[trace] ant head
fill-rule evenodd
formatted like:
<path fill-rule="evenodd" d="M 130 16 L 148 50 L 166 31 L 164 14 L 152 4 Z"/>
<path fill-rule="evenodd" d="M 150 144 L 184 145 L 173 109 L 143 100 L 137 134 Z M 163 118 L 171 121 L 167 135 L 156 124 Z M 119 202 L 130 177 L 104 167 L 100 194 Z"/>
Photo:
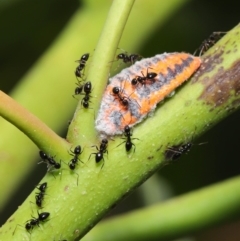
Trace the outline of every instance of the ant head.
<path fill-rule="evenodd" d="M 48 157 L 48 155 L 41 150 L 40 149 L 39 154 L 42 159 L 47 159 Z"/>
<path fill-rule="evenodd" d="M 28 232 L 32 227 L 33 226 L 29 223 L 26 223 L 25 228 Z"/>
<path fill-rule="evenodd" d="M 125 53 L 121 53 L 117 55 L 117 60 L 120 59 L 125 59 L 127 55 Z"/>
<path fill-rule="evenodd" d="M 47 187 L 47 182 L 45 182 L 43 183 L 38 185 L 37 187 L 41 192 L 45 192 L 45 191 Z"/>
<path fill-rule="evenodd" d="M 84 64 L 85 66 L 85 64 L 88 59 L 90 54 L 88 53 L 86 53 L 82 55 L 80 59 L 75 61 L 75 62 L 79 62 L 80 64 Z"/>
<path fill-rule="evenodd" d="M 81 60 L 83 61 L 87 61 L 89 57 L 89 53 L 85 53 L 87 54 L 82 55 Z"/>
<path fill-rule="evenodd" d="M 106 139 L 102 139 L 102 144 L 106 144 L 104 145 L 108 144 L 108 140 Z"/>
<path fill-rule="evenodd" d="M 134 78 L 131 80 L 131 84 L 134 85 L 136 85 L 138 82 L 137 78 L 138 77 Z"/>
<path fill-rule="evenodd" d="M 130 133 L 131 129 L 129 126 L 130 125 L 126 125 L 124 128 L 124 132 L 126 133 Z"/>
<path fill-rule="evenodd" d="M 82 91 L 83 90 L 83 86 L 79 86 L 75 88 L 75 95 L 79 95 Z"/>
<path fill-rule="evenodd" d="M 120 90 L 120 88 L 116 86 L 112 88 L 112 89 L 113 94 L 117 94 L 115 95 L 119 94 Z"/>

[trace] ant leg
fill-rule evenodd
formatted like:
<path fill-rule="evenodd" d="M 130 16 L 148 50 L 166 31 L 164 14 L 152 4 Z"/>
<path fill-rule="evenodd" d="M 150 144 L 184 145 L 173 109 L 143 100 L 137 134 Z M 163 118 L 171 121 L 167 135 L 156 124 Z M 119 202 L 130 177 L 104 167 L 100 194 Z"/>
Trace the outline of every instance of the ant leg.
<path fill-rule="evenodd" d="M 100 170 L 102 170 L 103 167 L 105 163 L 104 157 L 103 159 L 103 163 Z"/>

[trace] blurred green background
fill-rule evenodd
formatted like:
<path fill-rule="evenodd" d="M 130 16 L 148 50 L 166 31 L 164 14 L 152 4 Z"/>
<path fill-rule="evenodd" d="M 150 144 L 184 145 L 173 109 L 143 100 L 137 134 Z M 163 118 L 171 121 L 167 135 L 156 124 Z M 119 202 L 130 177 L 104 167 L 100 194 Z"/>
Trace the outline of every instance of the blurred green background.
<path fill-rule="evenodd" d="M 226 120 L 216 126 L 198 140 L 194 140 L 193 148 L 189 154 L 182 157 L 178 162 L 164 167 L 159 173 L 149 180 L 133 194 L 124 201 L 113 211 L 111 215 L 144 206 L 156 202 L 165 200 L 171 197 L 185 193 L 228 178 L 238 174 L 240 170 L 240 159 L 238 153 L 238 149 L 240 141 L 240 128 L 239 124 L 240 113 L 235 113 Z M 72 16 L 77 10 L 83 8 L 84 2 L 79 1 L 49 0 L 36 1 L 24 0 L 0 1 L 0 79 L 1 89 L 8 94 L 24 75 L 36 62 L 39 58 L 51 45 L 65 27 Z M 132 46 L 136 45 L 134 49 L 126 49 L 124 43 L 131 42 L 131 37 L 135 34 L 134 30 L 124 38 L 123 44 L 119 47 L 129 52 L 136 52 L 146 57 L 165 52 L 186 52 L 193 53 L 198 46 L 214 31 L 228 31 L 239 23 L 239 12 L 240 2 L 232 0 L 227 1 L 207 0 L 198 1 L 188 0 L 152 28 L 152 33 L 135 43 L 131 43 Z M 33 183 L 37 184 L 46 171 L 46 167 L 37 165 L 30 175 L 23 180 L 0 216 L 2 225 L 33 188 Z M 227 240 L 231 241 L 240 239 L 240 222 L 235 222 L 194 235 L 186 240 Z M 144 13 L 136 20 L 136 28 L 140 28 L 144 21 Z M 68 71 L 73 74 L 66 79 L 74 87 L 74 67 Z M 86 26 L 87 29 L 75 29 L 80 33 L 86 31 L 100 31 Z M 69 62 L 74 65 L 75 59 L 63 59 L 62 64 Z M 111 1 L 103 0 L 103 4 L 109 9 Z M 66 132 L 67 124 L 60 134 L 64 137 Z M 151 15 L 151 8 L 147 8 L 146 16 Z M 76 59 L 80 57 L 84 52 L 76 53 Z M 99 19 L 88 19 L 94 23 Z M 94 49 L 86 47 L 86 52 Z M 73 102 L 73 107 L 68 107 L 73 109 L 77 102 Z M 203 142 L 208 142 L 203 145 L 197 145 Z M 49 84 L 50 89 L 56 87 Z M 28 94 L 34 96 L 34 92 Z"/>

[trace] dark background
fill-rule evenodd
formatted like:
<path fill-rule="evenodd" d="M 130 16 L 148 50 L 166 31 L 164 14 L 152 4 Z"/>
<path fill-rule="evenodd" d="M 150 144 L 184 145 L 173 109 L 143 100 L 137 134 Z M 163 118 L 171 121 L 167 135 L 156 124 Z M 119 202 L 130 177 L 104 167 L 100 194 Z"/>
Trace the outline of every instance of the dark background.
<path fill-rule="evenodd" d="M 24 0 L 20 1 L 12 1 L 11 5 L 1 6 L 0 11 L 0 71 L 1 89 L 5 92 L 9 92 L 19 80 L 49 46 L 58 35 L 77 8 L 81 7 L 81 2 L 75 0 L 71 1 L 57 0 L 47 0 L 37 1 Z M 239 174 L 240 168 L 239 154 L 238 151 L 240 140 L 239 136 L 240 132 L 239 118 L 240 113 L 234 113 L 230 117 L 223 121 L 204 135 L 198 140 L 194 140 L 194 144 L 190 153 L 182 157 L 177 163 L 165 167 L 158 173 L 168 182 L 174 195 L 179 195 L 228 178 Z M 193 53 L 203 40 L 207 38 L 213 31 L 228 31 L 239 23 L 239 16 L 240 2 L 232 0 L 227 1 L 207 0 L 198 1 L 194 0 L 186 4 L 175 13 L 173 17 L 166 22 L 163 26 L 156 28 L 154 32 L 143 45 L 139 51 L 142 56 L 151 56 L 158 53 L 167 52 L 182 51 Z M 8 204 L 0 218 L 0 224 L 4 223 L 7 218 L 16 210 L 16 203 L 21 203 L 33 188 L 32 183 L 38 183 L 46 171 L 46 167 L 41 165 L 37 167 L 37 172 L 32 173 Z M 240 234 L 237 222 L 195 236 L 195 240 L 226 240 L 221 238 L 228 234 L 228 240 L 240 240 Z M 112 213 L 116 213 L 143 206 L 140 196 L 140 191 L 137 191 L 118 206 Z M 207 142 L 207 144 L 197 145 L 203 142 Z M 210 235 L 219 235 L 222 228 L 220 237 Z M 234 230 L 230 233 L 231 228 Z"/>

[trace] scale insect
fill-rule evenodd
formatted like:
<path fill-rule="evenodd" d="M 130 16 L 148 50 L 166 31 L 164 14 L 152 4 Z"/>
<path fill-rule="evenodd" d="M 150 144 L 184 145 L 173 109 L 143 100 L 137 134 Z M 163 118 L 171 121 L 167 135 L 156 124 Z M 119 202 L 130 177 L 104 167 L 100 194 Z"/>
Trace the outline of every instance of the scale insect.
<path fill-rule="evenodd" d="M 143 59 L 139 61 L 127 68 L 123 69 L 120 73 L 109 79 L 109 83 L 106 88 L 103 96 L 98 114 L 95 123 L 95 127 L 101 137 L 106 138 L 124 133 L 125 126 L 128 125 L 132 127 L 144 120 L 147 116 L 152 114 L 156 108 L 157 104 L 174 92 L 176 88 L 182 84 L 191 77 L 201 64 L 201 58 L 185 53 L 178 53 L 166 53 L 154 56 L 154 57 Z M 124 85 L 124 88 L 117 87 Z M 147 71 L 151 68 L 151 72 Z M 117 98 L 120 101 L 116 101 Z"/>

